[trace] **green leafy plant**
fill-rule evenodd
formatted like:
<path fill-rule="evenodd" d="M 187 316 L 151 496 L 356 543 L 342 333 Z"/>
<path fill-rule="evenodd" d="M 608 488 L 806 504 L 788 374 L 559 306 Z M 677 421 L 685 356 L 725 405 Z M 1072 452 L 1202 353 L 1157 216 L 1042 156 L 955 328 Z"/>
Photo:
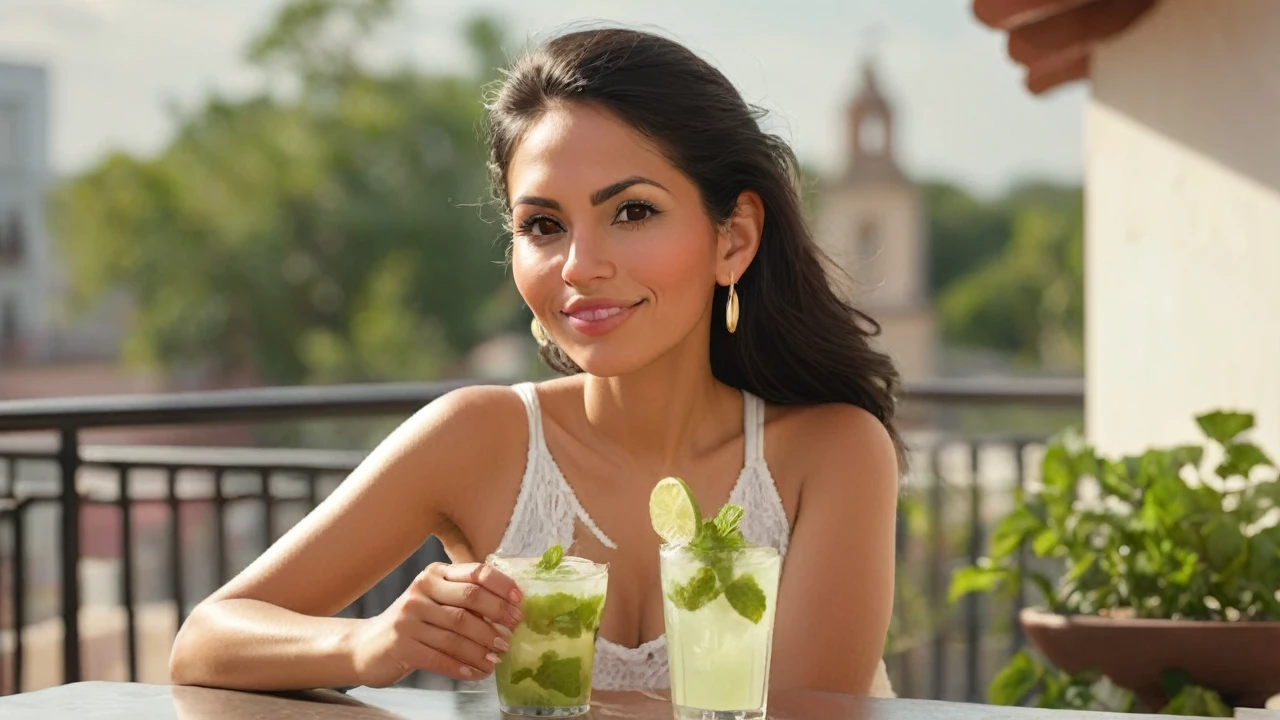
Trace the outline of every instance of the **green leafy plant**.
<path fill-rule="evenodd" d="M 989 556 L 953 575 L 949 598 L 952 602 L 971 593 L 1012 593 L 1028 581 L 1037 587 L 1050 611 L 1067 615 L 1097 615 L 1184 620 L 1249 621 L 1280 620 L 1280 486 L 1275 465 L 1262 449 L 1242 437 L 1255 424 L 1252 414 L 1216 411 L 1195 418 L 1206 439 L 1203 444 L 1152 449 L 1140 455 L 1112 459 L 1101 457 L 1074 434 L 1064 436 L 1047 449 L 1039 485 L 1018 494 L 1014 510 L 994 529 Z M 990 702 L 1064 708 L 1131 711 L 1134 703 L 1127 691 L 1099 693 L 1100 684 L 1118 690 L 1094 671 L 1070 675 L 1039 662 L 1028 653 L 1018 653 L 996 677 L 989 688 Z M 1185 672 L 1166 672 L 1164 714 L 1230 716 L 1230 711 L 1213 689 L 1195 686 Z M 1018 557 L 1023 548 L 1064 570 L 1056 582 L 1042 572 L 1024 568 Z"/>
<path fill-rule="evenodd" d="M 1240 438 L 1255 422 L 1251 413 L 1212 412 L 1196 418 L 1208 441 L 1205 447 L 1190 445 L 1150 450 L 1141 455 L 1109 460 L 1071 436 L 1052 445 L 1044 457 L 1041 486 L 1019 494 L 1015 510 L 1003 519 L 993 533 L 989 556 L 954 574 L 949 596 L 952 601 L 971 592 L 1013 591 L 1026 579 L 1038 587 L 1050 610 L 1063 614 L 1119 614 L 1142 618 L 1209 620 L 1280 620 L 1280 527 L 1273 516 L 1280 507 L 1280 482 L 1275 479 L 1276 466 L 1260 447 Z M 1026 545 L 1036 557 L 1061 561 L 1065 571 L 1056 585 L 1043 573 L 1019 570 L 1018 549 Z M 1082 492 L 1088 484 L 1098 491 L 1095 499 Z"/>

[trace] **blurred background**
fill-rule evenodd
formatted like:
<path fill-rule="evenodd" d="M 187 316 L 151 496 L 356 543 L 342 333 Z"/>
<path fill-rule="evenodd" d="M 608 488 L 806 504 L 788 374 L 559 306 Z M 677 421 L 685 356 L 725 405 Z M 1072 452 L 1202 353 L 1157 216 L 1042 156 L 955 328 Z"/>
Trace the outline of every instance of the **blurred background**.
<path fill-rule="evenodd" d="M 165 680 L 169 641 L 184 613 L 321 499 L 390 428 L 455 382 L 509 382 L 541 376 L 525 309 L 503 262 L 506 237 L 487 188 L 479 125 L 484 90 L 512 55 L 564 29 L 614 21 L 658 31 L 682 41 L 721 68 L 801 157 L 809 218 L 819 242 L 854 279 L 857 302 L 885 328 L 879 341 L 897 360 L 908 384 L 903 410 L 916 464 L 904 491 L 898 609 L 888 653 L 900 695 L 980 700 L 993 673 L 1022 642 L 1015 613 L 1026 598 L 945 602 L 949 573 L 984 552 L 988 527 L 1011 506 L 1013 489 L 1035 480 L 1046 437 L 1085 421 L 1084 396 L 1116 449 L 1187 433 L 1192 410 L 1156 400 L 1217 372 L 1203 356 L 1182 371 L 1150 369 L 1130 348 L 1135 341 L 1176 366 L 1189 268 L 1200 267 L 1203 293 L 1232 292 L 1234 312 L 1192 314 L 1192 320 L 1219 317 L 1234 335 L 1187 342 L 1261 353 L 1233 386 L 1206 380 L 1186 407 L 1260 398 L 1280 409 L 1280 390 L 1261 368 L 1280 360 L 1278 342 L 1255 334 L 1280 306 L 1238 263 L 1255 248 L 1271 263 L 1280 208 L 1274 144 L 1254 121 L 1204 119 L 1193 139 L 1179 124 L 1157 124 L 1159 140 L 1246 179 L 1235 197 L 1217 176 L 1196 178 L 1197 160 L 1148 164 L 1124 128 L 1194 109 L 1215 92 L 1218 107 L 1280 110 L 1274 82 L 1221 91 L 1214 78 L 1262 66 L 1280 36 L 1276 12 L 1224 1 L 1207 31 L 1189 0 L 1092 2 L 1098 15 L 1064 40 L 1042 24 L 1085 3 L 1038 0 L 796 0 L 786 3 L 368 0 L 0 0 L 0 400 L 36 400 L 0 416 L 0 691 L 30 690 L 75 678 Z M 1153 233 L 1197 232 L 1175 257 L 1092 253 L 1110 269 L 1085 288 L 1085 165 L 1101 156 L 1129 166 L 1088 165 L 1125 203 L 1088 222 L 1119 249 Z M 1171 106 L 1141 102 L 1176 40 L 1191 55 L 1201 34 L 1221 64 L 1178 83 L 1187 91 Z M 1178 220 L 1189 182 L 1254 212 L 1219 252 L 1205 245 L 1217 216 Z M 394 576 L 348 612 L 375 613 L 402 587 Z M 1113 318 L 1103 338 L 1091 323 L 1086 355 L 1085 307 Z M 440 555 L 430 542 L 405 567 L 407 573 Z M 1197 140 L 1233 134 L 1253 152 Z M 1224 50 L 1222 37 L 1245 29 L 1250 41 Z M 1039 33 L 1019 47 L 1018 29 L 1039 23 Z M 1090 54 L 1104 40 L 1117 46 L 1110 56 Z M 1237 263 L 1218 270 L 1215 251 Z"/>

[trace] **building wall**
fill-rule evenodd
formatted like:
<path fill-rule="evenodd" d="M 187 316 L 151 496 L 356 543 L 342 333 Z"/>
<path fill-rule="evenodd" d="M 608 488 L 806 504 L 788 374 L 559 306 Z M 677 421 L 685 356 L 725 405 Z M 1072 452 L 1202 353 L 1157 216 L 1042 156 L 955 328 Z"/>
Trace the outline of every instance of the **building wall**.
<path fill-rule="evenodd" d="M 1087 431 L 1109 453 L 1198 438 L 1192 415 L 1217 407 L 1256 411 L 1260 426 L 1255 436 L 1274 456 L 1280 456 L 1280 74 L 1280 3 L 1251 0 L 1164 0 L 1132 29 L 1094 53 L 1092 95 L 1086 114 L 1086 323 Z"/>
<path fill-rule="evenodd" d="M 824 248 L 852 279 L 852 299 L 857 306 L 873 312 L 875 308 L 913 308 L 928 304 L 926 247 L 921 200 L 915 187 L 905 181 L 901 184 L 855 185 L 832 190 L 824 198 L 815 232 Z M 873 228 L 871 241 L 860 240 L 864 228 Z"/>
<path fill-rule="evenodd" d="M 881 324 L 881 335 L 872 341 L 873 346 L 891 356 L 902 378 L 908 382 L 934 378 L 937 374 L 937 332 L 935 319 L 931 308 L 923 307 L 919 309 L 897 312 L 888 312 L 871 315 Z"/>
<path fill-rule="evenodd" d="M 44 196 L 48 174 L 48 119 L 47 76 L 41 68 L 0 63 L 0 226 L 7 226 L 11 213 L 17 213 L 23 226 L 25 239 L 22 258 L 17 265 L 0 261 L 0 315 L 4 315 L 6 303 L 16 306 L 17 329 L 24 340 L 24 351 L 39 355 L 47 329 L 48 315 L 47 301 L 53 291 L 50 283 L 52 271 L 44 225 Z"/>

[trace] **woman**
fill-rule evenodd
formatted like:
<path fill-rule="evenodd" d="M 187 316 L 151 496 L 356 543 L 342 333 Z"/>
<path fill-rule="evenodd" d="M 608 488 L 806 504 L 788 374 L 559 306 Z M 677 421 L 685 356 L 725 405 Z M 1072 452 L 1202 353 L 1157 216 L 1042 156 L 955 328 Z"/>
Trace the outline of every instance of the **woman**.
<path fill-rule="evenodd" d="M 757 116 L 722 74 L 677 43 L 647 33 L 608 29 L 570 33 L 551 41 L 517 63 L 490 104 L 491 172 L 496 194 L 512 222 L 511 263 L 518 290 L 533 312 L 543 359 L 567 377 L 535 385 L 466 388 L 430 404 L 389 436 L 331 497 L 234 579 L 197 607 L 178 634 L 170 664 L 174 682 L 252 689 L 391 684 L 417 668 L 468 681 L 488 677 L 519 614 L 520 595 L 509 578 L 476 563 L 494 550 L 537 555 L 557 541 L 577 555 L 611 563 L 610 591 L 597 646 L 595 686 L 601 690 L 665 687 L 667 675 L 656 536 L 648 525 L 647 496 L 657 479 L 675 474 L 688 480 L 702 508 L 715 508 L 731 500 L 747 510 L 742 526 L 747 539 L 785 553 L 775 630 L 771 685 L 861 694 L 887 694 L 881 658 L 892 606 L 896 496 L 902 449 L 893 421 L 897 375 L 889 359 L 867 345 L 876 325 L 836 297 L 802 216 L 794 156 L 783 142 L 760 131 Z M 386 612 L 365 621 L 332 617 L 397 565 L 434 532 L 455 563 L 428 567 Z"/>

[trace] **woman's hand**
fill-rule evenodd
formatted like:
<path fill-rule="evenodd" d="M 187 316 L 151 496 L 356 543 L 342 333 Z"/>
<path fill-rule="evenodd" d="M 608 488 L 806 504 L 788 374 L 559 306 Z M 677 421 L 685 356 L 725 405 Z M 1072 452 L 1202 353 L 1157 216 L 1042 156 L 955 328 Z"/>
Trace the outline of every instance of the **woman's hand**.
<path fill-rule="evenodd" d="M 508 649 L 507 639 L 521 617 L 519 607 L 522 597 L 514 581 L 491 566 L 475 563 L 456 565 L 433 563 L 418 575 L 408 589 L 384 612 L 363 622 L 354 639 L 353 655 L 356 673 L 362 685 L 377 687 L 391 685 L 415 670 L 422 670 L 460 680 L 478 680 L 492 673 L 501 653 Z"/>

